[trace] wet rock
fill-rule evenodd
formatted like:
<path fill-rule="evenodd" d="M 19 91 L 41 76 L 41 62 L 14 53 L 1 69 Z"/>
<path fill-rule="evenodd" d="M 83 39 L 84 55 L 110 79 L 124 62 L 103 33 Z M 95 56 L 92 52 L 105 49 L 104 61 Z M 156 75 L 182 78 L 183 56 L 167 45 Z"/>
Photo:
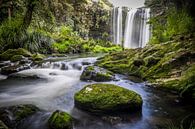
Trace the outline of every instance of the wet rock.
<path fill-rule="evenodd" d="M 10 74 L 8 77 L 9 79 L 12 78 L 25 79 L 39 79 L 41 78 L 37 75 L 28 75 L 17 73 L 12 73 L 14 74 Z"/>
<path fill-rule="evenodd" d="M 17 127 L 20 123 L 23 120 L 28 117 L 34 114 L 39 110 L 36 106 L 32 105 L 18 105 L 16 106 L 6 107 L 0 108 L 0 120 L 4 122 L 8 127 L 12 129 Z"/>
<path fill-rule="evenodd" d="M 18 72 L 23 70 L 30 69 L 30 66 L 26 65 L 14 64 L 16 65 L 10 66 L 6 66 L 1 69 L 1 74 L 6 75 L 7 75 Z"/>
<path fill-rule="evenodd" d="M 103 120 L 110 123 L 110 124 L 115 125 L 119 123 L 121 123 L 122 119 L 121 117 L 111 116 L 105 116 L 101 118 L 103 119 Z"/>
<path fill-rule="evenodd" d="M 2 67 L 11 65 L 11 62 L 9 61 L 1 61 L 0 64 L 0 69 Z"/>
<path fill-rule="evenodd" d="M 73 129 L 73 119 L 68 113 L 57 110 L 57 111 L 54 112 L 51 116 L 48 121 L 49 125 L 50 128 L 53 129 Z"/>
<path fill-rule="evenodd" d="M 88 62 L 82 62 L 82 65 L 90 65 L 92 63 Z"/>
<path fill-rule="evenodd" d="M 113 73 L 109 71 L 99 67 L 95 66 L 88 66 L 90 67 L 86 67 L 83 72 L 80 78 L 81 80 L 85 81 L 92 80 L 98 82 L 110 81 L 114 79 L 114 77 Z"/>
<path fill-rule="evenodd" d="M 72 64 L 72 66 L 73 68 L 78 70 L 82 70 L 82 66 L 80 64 L 76 63 Z"/>
<path fill-rule="evenodd" d="M 91 84 L 93 85 L 88 85 L 84 87 L 81 91 L 77 92 L 74 97 L 75 102 L 75 106 L 80 109 L 99 115 L 104 114 L 119 114 L 123 112 L 128 113 L 139 111 L 141 111 L 142 105 L 142 99 L 140 95 L 134 92 L 118 86 L 110 84 Z"/>
<path fill-rule="evenodd" d="M 21 55 L 25 57 L 31 57 L 32 55 L 30 52 L 22 48 L 18 48 L 20 49 L 10 49 L 1 54 L 0 55 L 0 59 L 4 61 L 10 60 L 13 56 L 17 55 Z"/>
<path fill-rule="evenodd" d="M 68 70 L 68 66 L 64 63 L 62 63 L 61 66 L 61 70 Z"/>

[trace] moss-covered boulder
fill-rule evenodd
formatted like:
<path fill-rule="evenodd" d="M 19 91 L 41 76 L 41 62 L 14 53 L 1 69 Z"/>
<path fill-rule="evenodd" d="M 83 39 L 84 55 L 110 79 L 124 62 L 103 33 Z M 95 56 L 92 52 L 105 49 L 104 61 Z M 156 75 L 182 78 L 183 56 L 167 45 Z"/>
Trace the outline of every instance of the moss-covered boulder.
<path fill-rule="evenodd" d="M 0 119 L 0 129 L 8 129 L 8 128 Z"/>
<path fill-rule="evenodd" d="M 36 55 L 35 53 L 32 57 L 32 60 L 35 61 L 41 61 L 46 57 L 44 55 L 37 53 Z"/>
<path fill-rule="evenodd" d="M 60 111 L 59 112 L 58 110 L 54 112 L 49 119 L 48 124 L 49 122 L 49 127 L 52 129 L 73 129 L 73 119 L 68 113 Z"/>
<path fill-rule="evenodd" d="M 13 56 L 17 55 L 21 55 L 25 57 L 31 57 L 32 55 L 30 52 L 22 48 L 18 48 L 20 49 L 9 49 L 0 55 L 0 59 L 3 60 L 10 60 Z"/>
<path fill-rule="evenodd" d="M 21 60 L 25 59 L 25 57 L 21 55 L 14 55 L 13 58 L 12 56 L 10 60 L 13 62 L 21 61 Z"/>
<path fill-rule="evenodd" d="M 19 125 L 21 121 L 30 116 L 34 114 L 39 110 L 36 106 L 32 105 L 18 105 L 16 106 L 6 107 L 0 108 L 0 120 L 4 123 L 10 128 L 12 129 L 13 128 L 17 127 L 18 123 Z"/>
<path fill-rule="evenodd" d="M 110 81 L 114 79 L 114 77 L 113 73 L 109 71 L 99 67 L 93 66 L 89 66 L 85 68 L 80 78 L 80 79 L 84 81 L 91 80 L 98 82 L 101 82 Z"/>
<path fill-rule="evenodd" d="M 80 109 L 96 114 L 110 114 L 108 113 L 117 114 L 123 112 L 127 112 L 129 113 L 137 111 L 140 111 L 142 107 L 142 99 L 140 95 L 134 92 L 129 90 L 115 85 L 109 84 L 91 84 L 93 85 L 88 85 L 83 88 L 82 90 L 75 94 L 74 98 L 75 102 L 75 106 Z"/>

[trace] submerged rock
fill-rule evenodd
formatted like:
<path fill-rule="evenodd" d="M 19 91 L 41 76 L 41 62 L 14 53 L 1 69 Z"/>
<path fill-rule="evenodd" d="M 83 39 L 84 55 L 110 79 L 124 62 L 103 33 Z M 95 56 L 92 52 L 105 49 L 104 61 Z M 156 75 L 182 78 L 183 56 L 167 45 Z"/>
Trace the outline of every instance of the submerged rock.
<path fill-rule="evenodd" d="M 93 66 L 89 66 L 85 68 L 80 78 L 80 79 L 84 81 L 91 80 L 98 82 L 110 81 L 114 79 L 114 77 L 113 73 L 109 71 L 99 67 Z"/>
<path fill-rule="evenodd" d="M 73 129 L 73 119 L 68 113 L 57 110 L 57 111 L 54 112 L 51 116 L 48 121 L 49 125 L 50 128 L 53 129 Z"/>
<path fill-rule="evenodd" d="M 83 88 L 82 90 L 75 94 L 74 98 L 75 102 L 75 106 L 79 108 L 80 109 L 93 113 L 98 114 L 108 114 L 112 113 L 113 114 L 117 114 L 123 112 L 132 113 L 130 112 L 140 111 L 142 106 L 142 100 L 141 96 L 133 91 L 114 85 L 110 84 L 91 84 L 93 85 L 88 85 Z"/>
<path fill-rule="evenodd" d="M 32 105 L 20 105 L 16 106 L 6 107 L 0 108 L 0 120 L 4 122 L 2 123 L 5 123 L 8 127 L 12 129 L 12 128 L 16 128 L 21 121 L 30 116 L 34 114 L 39 110 L 36 106 Z"/>

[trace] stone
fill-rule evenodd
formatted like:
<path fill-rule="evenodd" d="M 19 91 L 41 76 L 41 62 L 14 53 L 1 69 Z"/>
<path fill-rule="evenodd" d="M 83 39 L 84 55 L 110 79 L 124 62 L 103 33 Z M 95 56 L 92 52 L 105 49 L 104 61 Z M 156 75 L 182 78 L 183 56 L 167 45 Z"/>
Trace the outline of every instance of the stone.
<path fill-rule="evenodd" d="M 26 65 L 22 65 L 16 64 L 12 66 L 6 66 L 1 69 L 1 74 L 6 75 L 7 75 L 18 72 L 23 70 L 30 69 L 30 66 Z"/>
<path fill-rule="evenodd" d="M 114 79 L 114 77 L 113 73 L 109 71 L 99 67 L 95 66 L 89 66 L 85 68 L 80 78 L 81 80 L 85 81 L 92 80 L 97 82 L 101 82 L 110 81 Z"/>
<path fill-rule="evenodd" d="M 100 115 L 101 114 L 110 114 L 110 113 L 114 114 L 123 113 L 121 112 L 128 113 L 132 113 L 137 111 L 141 111 L 142 105 L 142 100 L 141 96 L 133 91 L 111 84 L 91 84 L 93 85 L 88 85 L 84 87 L 81 91 L 77 92 L 74 97 L 75 102 L 75 106 L 80 109 L 91 113 Z"/>
<path fill-rule="evenodd" d="M 73 129 L 73 119 L 68 113 L 57 110 L 57 111 L 54 112 L 51 116 L 48 121 L 49 125 L 50 128 L 53 129 Z"/>
<path fill-rule="evenodd" d="M 5 123 L 8 127 L 12 129 L 13 128 L 17 127 L 17 126 L 21 121 L 30 116 L 34 114 L 38 111 L 40 110 L 35 106 L 33 105 L 18 105 L 16 106 L 4 107 L 0 108 L 0 120 L 4 122 L 2 123 Z"/>

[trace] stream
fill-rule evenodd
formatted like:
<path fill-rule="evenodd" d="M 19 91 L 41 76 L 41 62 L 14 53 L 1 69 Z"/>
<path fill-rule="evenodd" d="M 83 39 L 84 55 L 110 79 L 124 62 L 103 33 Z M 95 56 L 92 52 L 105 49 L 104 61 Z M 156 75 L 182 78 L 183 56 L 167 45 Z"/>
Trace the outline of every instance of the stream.
<path fill-rule="evenodd" d="M 80 110 L 74 107 L 74 94 L 84 87 L 85 85 L 90 84 L 96 82 L 86 82 L 80 81 L 80 76 L 82 72 L 83 68 L 87 66 L 84 62 L 91 65 L 96 61 L 97 57 L 88 57 L 84 58 L 62 59 L 46 62 L 39 66 L 36 66 L 31 69 L 22 71 L 17 73 L 12 76 L 7 78 L 6 76 L 0 75 L 0 107 L 3 107 L 21 104 L 34 104 L 42 110 L 25 120 L 20 126 L 20 129 L 48 129 L 47 121 L 52 112 L 56 110 L 60 110 L 65 111 L 69 113 L 77 120 L 74 124 L 74 129 L 156 129 L 160 127 L 168 122 L 173 121 L 179 121 L 186 116 L 191 114 L 195 111 L 191 105 L 184 104 L 179 100 L 177 95 L 170 94 L 164 91 L 160 91 L 147 86 L 146 87 L 146 83 L 135 83 L 129 80 L 125 76 L 116 74 L 116 80 L 105 83 L 115 84 L 128 89 L 136 92 L 142 96 L 143 102 L 142 113 L 140 114 L 125 115 L 125 120 L 118 122 L 117 120 L 111 122 L 105 119 L 104 117 L 94 116 Z M 19 78 L 22 76 L 24 78 Z"/>

